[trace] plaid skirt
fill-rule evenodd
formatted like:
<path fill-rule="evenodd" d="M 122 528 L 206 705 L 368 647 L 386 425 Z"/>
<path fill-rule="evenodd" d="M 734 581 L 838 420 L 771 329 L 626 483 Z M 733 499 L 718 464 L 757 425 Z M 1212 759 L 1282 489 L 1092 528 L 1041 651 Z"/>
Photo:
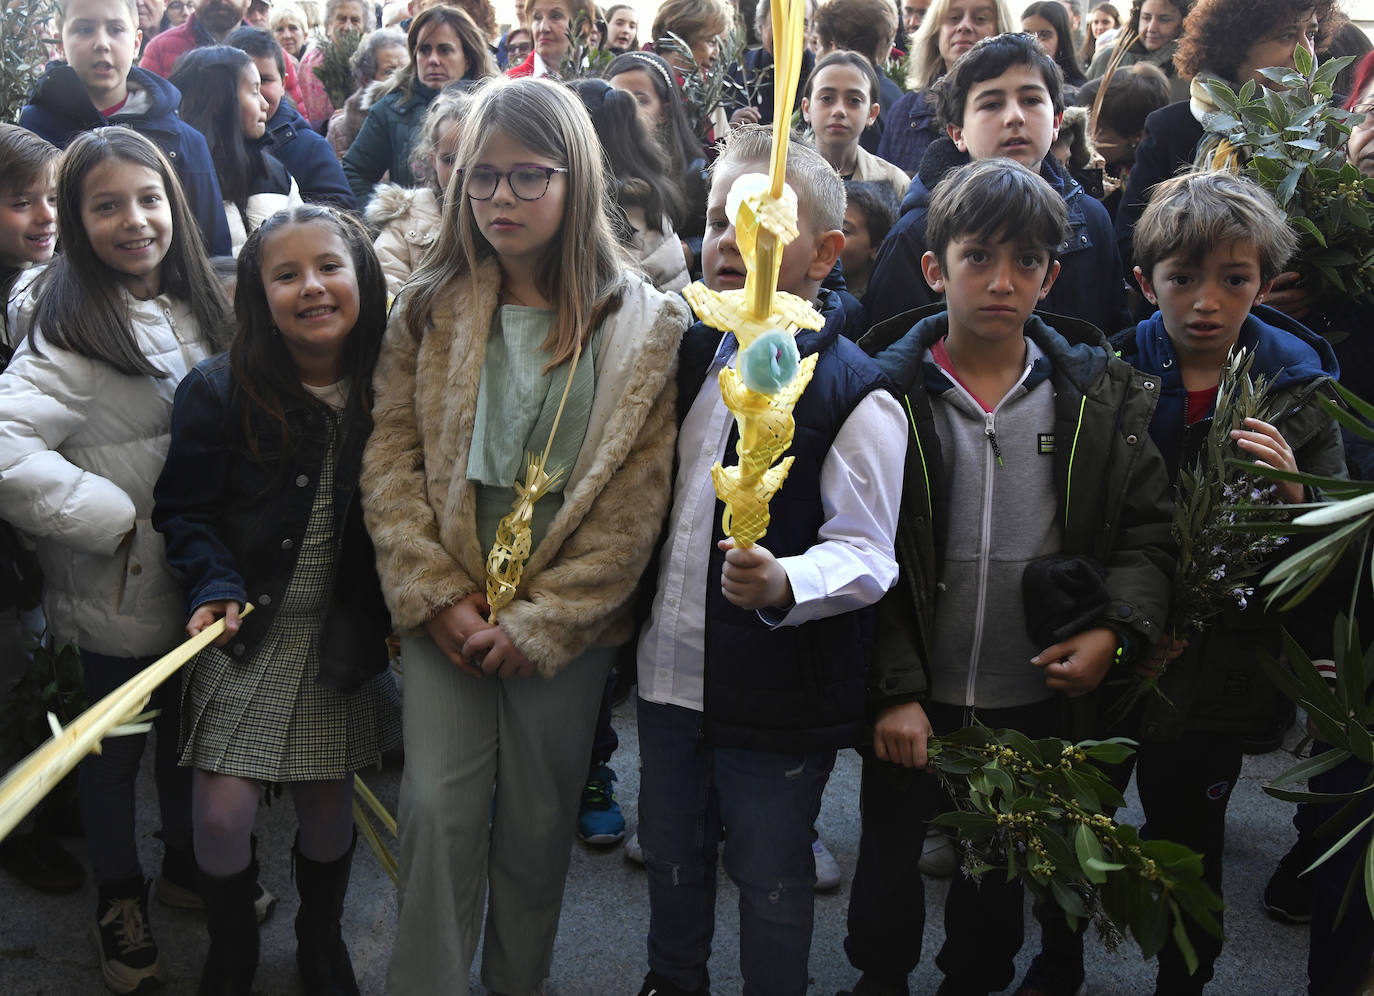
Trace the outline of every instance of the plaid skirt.
<path fill-rule="evenodd" d="M 333 430 L 297 563 L 267 635 L 248 659 L 234 659 L 217 647 L 208 648 L 188 664 L 183 686 L 180 764 L 212 772 L 271 782 L 337 779 L 379 763 L 382 753 L 400 745 L 400 694 L 389 668 L 349 694 L 319 685 L 318 635 L 333 567 L 332 508 Z"/>

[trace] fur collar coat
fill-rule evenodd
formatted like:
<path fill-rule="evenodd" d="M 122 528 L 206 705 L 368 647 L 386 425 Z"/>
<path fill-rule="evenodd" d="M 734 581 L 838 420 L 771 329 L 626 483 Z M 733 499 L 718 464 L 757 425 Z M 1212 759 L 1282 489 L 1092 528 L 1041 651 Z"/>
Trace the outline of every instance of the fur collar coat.
<path fill-rule="evenodd" d="M 614 645 L 630 636 L 630 597 L 649 560 L 669 506 L 675 439 L 675 353 L 689 317 L 681 298 L 661 294 L 637 278 L 626 277 L 619 309 L 606 318 L 595 363 L 596 388 L 584 445 L 570 473 L 562 507 L 527 562 L 517 595 L 499 618 L 509 637 L 547 678 L 593 645 Z M 443 609 L 485 588 L 485 557 L 476 535 L 475 490 L 466 473 L 486 344 L 499 296 L 499 270 L 494 260 L 485 260 L 471 277 L 457 278 L 422 342 L 414 342 L 397 308 L 386 335 L 375 378 L 374 432 L 364 452 L 361 484 L 366 522 L 375 544 L 384 594 L 397 628 L 417 629 Z"/>

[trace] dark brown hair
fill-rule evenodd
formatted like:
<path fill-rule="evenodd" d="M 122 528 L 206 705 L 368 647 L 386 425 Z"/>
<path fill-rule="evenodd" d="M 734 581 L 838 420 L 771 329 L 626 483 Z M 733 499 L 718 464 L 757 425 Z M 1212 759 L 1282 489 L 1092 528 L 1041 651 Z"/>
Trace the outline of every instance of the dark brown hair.
<path fill-rule="evenodd" d="M 1243 84 L 1236 77 L 1250 47 L 1284 25 L 1294 23 L 1304 12 L 1313 11 L 1318 21 L 1317 49 L 1322 51 L 1333 34 L 1346 21 L 1332 0 L 1199 0 L 1188 15 L 1174 63 L 1177 73 L 1189 79 L 1200 71 L 1207 70 L 1228 81 Z"/>

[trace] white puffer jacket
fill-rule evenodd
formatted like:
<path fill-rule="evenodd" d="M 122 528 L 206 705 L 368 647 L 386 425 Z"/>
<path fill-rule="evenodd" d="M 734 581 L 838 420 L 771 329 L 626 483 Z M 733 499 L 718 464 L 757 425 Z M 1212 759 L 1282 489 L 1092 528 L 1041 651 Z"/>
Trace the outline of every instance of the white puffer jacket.
<path fill-rule="evenodd" d="M 94 652 L 124 658 L 164 653 L 184 640 L 184 593 L 165 559 L 163 537 L 150 525 L 154 487 L 168 451 L 173 397 L 178 383 L 208 352 L 187 304 L 163 296 L 140 302 L 127 293 L 124 297 L 142 353 L 169 377 L 122 375 L 108 365 L 52 346 L 37 332 L 37 350 L 25 338 L 0 380 L 0 517 L 34 538 L 45 577 L 44 608 L 55 637 Z M 17 330 L 26 333 L 35 307 L 31 299 L 17 309 Z"/>
<path fill-rule="evenodd" d="M 435 241 L 439 230 L 442 208 L 432 187 L 405 188 L 385 182 L 376 186 L 365 216 L 367 223 L 380 231 L 374 246 L 386 279 L 388 294 L 395 297 Z"/>
<path fill-rule="evenodd" d="M 246 220 L 233 201 L 223 201 L 231 237 L 232 255 L 237 257 L 250 234 L 277 211 L 300 206 L 304 203 L 294 176 L 287 192 L 257 192 L 248 197 L 246 207 Z"/>

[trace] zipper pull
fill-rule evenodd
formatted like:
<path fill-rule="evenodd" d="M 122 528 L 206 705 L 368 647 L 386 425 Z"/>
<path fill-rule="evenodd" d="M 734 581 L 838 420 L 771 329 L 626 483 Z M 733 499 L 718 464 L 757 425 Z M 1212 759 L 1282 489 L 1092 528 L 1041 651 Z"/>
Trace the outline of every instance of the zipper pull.
<path fill-rule="evenodd" d="M 994 413 L 986 413 L 985 417 L 986 421 L 985 430 L 985 434 L 990 442 L 998 467 L 1004 466 L 1002 455 L 996 436 L 994 424 Z"/>

